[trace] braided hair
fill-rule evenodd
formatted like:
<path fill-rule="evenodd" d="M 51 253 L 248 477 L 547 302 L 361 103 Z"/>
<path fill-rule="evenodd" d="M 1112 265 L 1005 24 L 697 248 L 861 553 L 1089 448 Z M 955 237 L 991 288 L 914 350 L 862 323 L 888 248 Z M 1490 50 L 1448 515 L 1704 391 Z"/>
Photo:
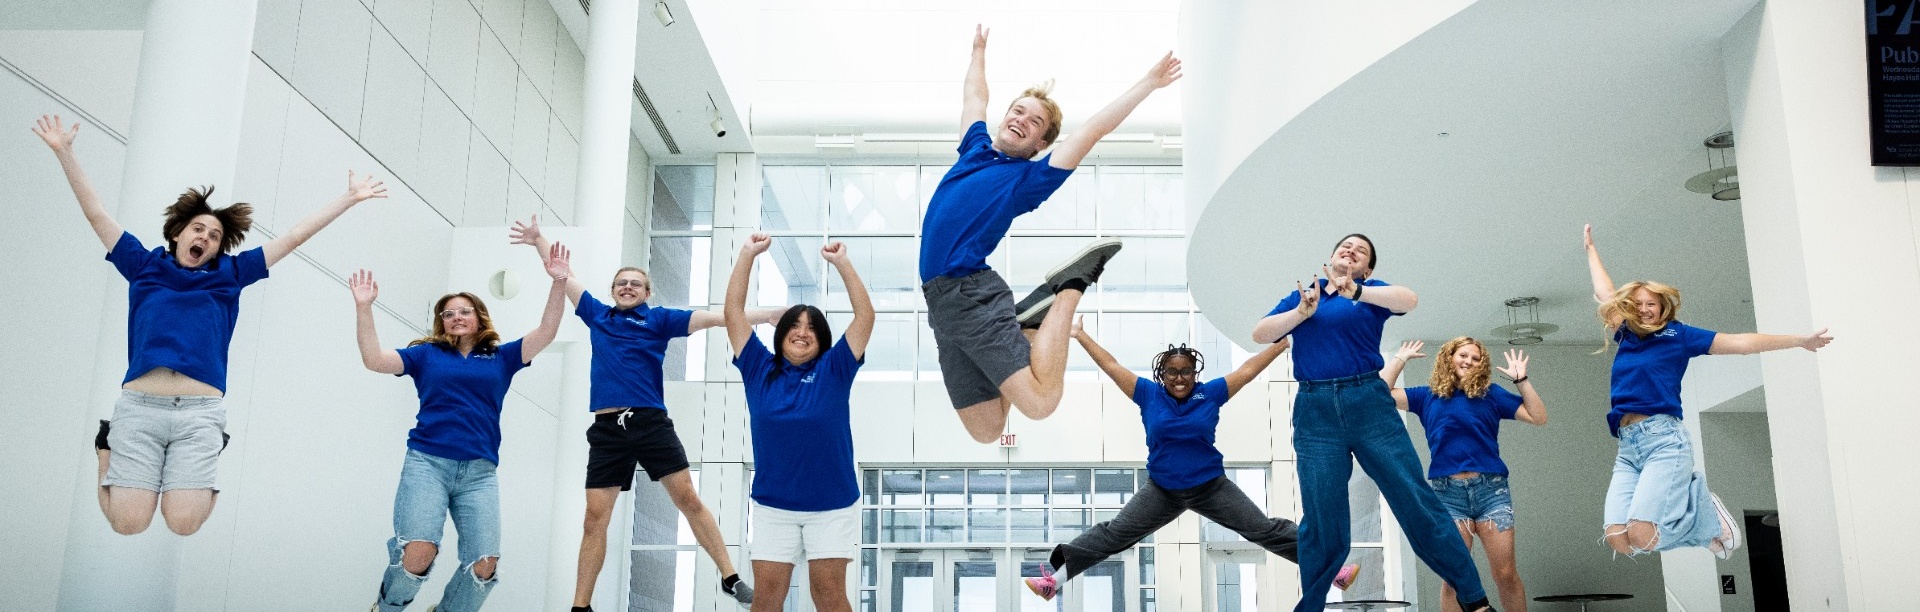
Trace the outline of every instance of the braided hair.
<path fill-rule="evenodd" d="M 1163 383 L 1164 362 L 1170 357 L 1183 356 L 1188 358 L 1194 362 L 1194 370 L 1196 377 L 1204 368 L 1204 358 L 1200 352 L 1183 344 L 1176 346 L 1169 344 L 1167 349 L 1157 354 L 1151 362 L 1153 378 L 1156 383 Z"/>

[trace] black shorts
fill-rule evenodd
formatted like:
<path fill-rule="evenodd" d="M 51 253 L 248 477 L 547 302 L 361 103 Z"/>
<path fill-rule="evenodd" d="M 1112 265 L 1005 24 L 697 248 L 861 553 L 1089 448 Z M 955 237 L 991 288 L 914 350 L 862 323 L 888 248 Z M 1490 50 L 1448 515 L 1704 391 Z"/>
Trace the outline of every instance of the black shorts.
<path fill-rule="evenodd" d="M 666 410 L 653 408 L 634 408 L 623 411 L 598 414 L 586 434 L 590 447 L 585 488 L 619 487 L 623 491 L 630 490 L 637 465 L 645 470 L 651 480 L 656 481 L 689 467 L 689 461 Z"/>
<path fill-rule="evenodd" d="M 1012 291 L 1001 277 L 993 270 L 984 270 L 964 277 L 939 277 L 922 285 L 945 388 L 955 409 L 962 409 L 1002 397 L 998 386 L 1030 364 L 1030 344 L 1021 331 L 1016 315 Z"/>

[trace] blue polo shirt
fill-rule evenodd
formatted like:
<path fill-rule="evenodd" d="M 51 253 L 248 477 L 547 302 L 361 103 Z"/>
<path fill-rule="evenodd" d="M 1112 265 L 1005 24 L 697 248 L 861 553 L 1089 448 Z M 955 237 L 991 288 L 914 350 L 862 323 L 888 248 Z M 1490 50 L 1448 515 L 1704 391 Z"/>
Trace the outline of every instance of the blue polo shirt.
<path fill-rule="evenodd" d="M 224 395 L 230 344 L 237 321 L 241 289 L 269 276 L 262 248 L 257 247 L 237 255 L 220 254 L 201 267 L 185 268 L 161 246 L 147 251 L 134 235 L 124 232 L 106 257 L 129 283 L 128 340 L 128 366 L 123 385 L 158 367 L 165 367 L 220 390 Z"/>
<path fill-rule="evenodd" d="M 1049 166 L 1050 155 L 1035 161 L 1008 156 L 995 150 L 985 122 L 981 121 L 970 125 L 958 146 L 959 158 L 940 181 L 930 200 L 923 221 L 919 269 L 922 283 L 941 276 L 962 277 L 988 268 L 986 257 L 995 250 L 1016 217 L 1034 210 L 1065 182 L 1073 171 Z"/>
<path fill-rule="evenodd" d="M 1400 316 L 1385 307 L 1356 301 L 1337 295 L 1321 295 L 1317 311 L 1291 331 L 1294 377 L 1300 381 L 1336 379 L 1379 371 L 1385 365 L 1380 346 L 1385 321 L 1391 316 Z M 1297 290 L 1281 300 L 1268 316 L 1293 310 L 1300 302 L 1300 294 Z M 1390 286 L 1382 281 L 1368 279 L 1359 283 L 1368 288 Z M 1326 282 L 1323 278 L 1319 286 L 1324 287 Z"/>
<path fill-rule="evenodd" d="M 611 408 L 647 408 L 664 409 L 662 363 L 670 340 L 688 336 L 692 311 L 648 306 L 643 303 L 629 309 L 617 309 L 604 304 L 583 290 L 574 313 L 587 325 L 593 355 L 590 368 L 590 411 Z"/>
<path fill-rule="evenodd" d="M 1136 380 L 1132 400 L 1140 408 L 1149 448 L 1147 467 L 1152 481 L 1164 489 L 1181 490 L 1199 486 L 1224 475 L 1223 456 L 1215 446 L 1220 409 L 1229 396 L 1226 378 L 1217 378 L 1196 387 L 1186 401 L 1176 400 L 1160 384 L 1145 378 Z"/>
<path fill-rule="evenodd" d="M 753 334 L 732 363 L 740 370 L 748 406 L 755 462 L 751 499 L 764 506 L 789 511 L 814 512 L 847 508 L 859 500 L 851 430 L 849 396 L 854 377 L 864 361 L 855 357 L 844 337 L 816 359 L 797 367 L 779 359 Z"/>
<path fill-rule="evenodd" d="M 1433 394 L 1430 387 L 1412 387 L 1404 390 L 1409 411 L 1420 418 L 1431 455 L 1428 478 L 1441 478 L 1465 471 L 1505 475 L 1509 470 L 1499 455 L 1498 432 L 1501 419 L 1515 419 L 1518 407 L 1523 404 L 1523 398 L 1497 385 L 1491 385 L 1485 397 L 1471 398 L 1463 391 L 1457 390 L 1450 397 L 1442 398 Z"/>
<path fill-rule="evenodd" d="M 1617 438 L 1620 419 L 1627 414 L 1669 415 L 1678 418 L 1683 418 L 1680 398 L 1683 378 L 1691 358 L 1707 354 L 1717 333 L 1712 331 L 1686 325 L 1676 320 L 1661 329 L 1643 338 L 1623 324 L 1613 336 L 1618 345 L 1611 371 L 1611 391 L 1612 409 L 1607 416 L 1610 432 Z"/>
<path fill-rule="evenodd" d="M 398 351 L 404 365 L 401 375 L 413 377 L 421 405 L 416 426 L 409 433 L 408 447 L 433 456 L 460 461 L 484 459 L 498 465 L 501 438 L 500 417 L 512 377 L 524 367 L 521 340 L 501 344 L 494 352 L 474 351 L 465 357 L 454 349 L 431 343 L 409 346 Z"/>

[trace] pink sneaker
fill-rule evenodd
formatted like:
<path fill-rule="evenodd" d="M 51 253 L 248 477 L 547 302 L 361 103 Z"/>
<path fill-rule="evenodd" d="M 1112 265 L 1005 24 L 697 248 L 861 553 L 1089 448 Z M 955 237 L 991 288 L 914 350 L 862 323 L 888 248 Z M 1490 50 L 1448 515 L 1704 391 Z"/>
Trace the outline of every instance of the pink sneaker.
<path fill-rule="evenodd" d="M 1336 587 L 1342 590 L 1348 589 L 1357 578 L 1361 567 L 1358 563 L 1351 563 L 1342 566 L 1339 572 L 1337 573 L 1333 583 Z"/>
<path fill-rule="evenodd" d="M 1049 601 L 1059 593 L 1059 586 L 1047 563 L 1041 563 L 1041 576 L 1036 578 L 1026 578 L 1025 583 L 1032 592 L 1044 600 Z"/>

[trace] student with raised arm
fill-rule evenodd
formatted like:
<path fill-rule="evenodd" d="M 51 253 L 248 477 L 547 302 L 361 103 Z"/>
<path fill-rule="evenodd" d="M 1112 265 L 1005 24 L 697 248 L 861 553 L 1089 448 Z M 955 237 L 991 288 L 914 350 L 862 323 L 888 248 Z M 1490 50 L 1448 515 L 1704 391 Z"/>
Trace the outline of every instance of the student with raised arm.
<path fill-rule="evenodd" d="M 1297 561 L 1296 524 L 1289 519 L 1268 517 L 1224 472 L 1224 457 L 1214 444 L 1222 406 L 1270 365 L 1287 346 L 1285 339 L 1271 344 L 1228 375 L 1197 385 L 1199 373 L 1204 369 L 1204 356 L 1183 344 L 1154 355 L 1151 380 L 1137 376 L 1094 340 L 1076 317 L 1072 335 L 1110 380 L 1140 408 L 1149 450 L 1147 465 L 1149 478 L 1113 519 L 1095 525 L 1068 543 L 1055 546 L 1039 577 L 1024 579 L 1031 592 L 1051 601 L 1066 581 L 1135 544 L 1190 509 L 1288 561 Z M 1334 584 L 1344 590 L 1360 569 L 1355 564 L 1344 567 Z"/>
<path fill-rule="evenodd" d="M 850 423 L 850 392 L 876 321 L 870 296 L 851 263 L 844 243 L 834 242 L 821 249 L 821 256 L 837 270 L 849 296 L 853 317 L 840 340 L 826 347 L 833 337 L 824 313 L 811 305 L 790 306 L 775 325 L 772 349 L 759 340 L 745 306 L 754 259 L 772 245 L 770 236 L 753 234 L 742 248 L 729 281 L 723 311 L 735 365 L 739 369 L 748 406 L 756 467 L 751 489 L 753 532 L 752 552 L 756 597 L 752 604 L 753 612 L 773 612 L 783 609 L 795 562 L 806 559 L 814 609 L 824 612 L 849 612 L 852 608 L 846 594 L 846 567 L 859 551 L 859 493 Z"/>
<path fill-rule="evenodd" d="M 413 377 L 420 403 L 416 426 L 410 432 L 394 504 L 394 535 L 387 542 L 389 561 L 371 610 L 398 612 L 414 601 L 438 553 L 445 523 L 450 515 L 458 538 L 459 569 L 434 609 L 443 612 L 471 612 L 479 609 L 495 584 L 501 539 L 499 492 L 496 475 L 501 439 L 501 415 L 512 378 L 555 339 L 563 314 L 566 287 L 572 275 L 566 248 L 555 244 L 545 266 L 553 281 L 539 325 L 519 340 L 503 343 L 481 298 L 467 291 L 445 295 L 435 302 L 432 333 L 398 350 L 381 348 L 371 310 L 379 290 L 371 272 L 362 269 L 349 279 L 356 311 L 356 340 L 364 367 L 375 372 Z"/>
<path fill-rule="evenodd" d="M 566 295 L 576 306 L 574 312 L 587 326 L 592 350 L 589 403 L 596 420 L 585 434 L 590 448 L 586 477 L 586 516 L 578 563 L 572 612 L 591 612 L 591 598 L 605 559 L 610 518 L 620 492 L 630 490 L 638 466 L 663 487 L 687 521 L 696 541 L 717 565 L 722 592 L 741 603 L 752 603 L 754 590 L 741 582 L 727 553 L 716 519 L 697 496 L 689 471 L 689 460 L 664 404 L 663 365 L 669 342 L 724 323 L 721 313 L 647 305 L 651 290 L 648 273 L 638 267 L 623 267 L 617 270 L 609 288 L 612 305 L 595 298 L 576 277 L 567 280 Z M 551 248 L 534 216 L 525 222 L 516 222 L 509 234 L 513 244 L 530 244 L 545 261 Z M 760 309 L 748 312 L 750 319 L 775 323 L 785 309 Z"/>
<path fill-rule="evenodd" d="M 1372 241 L 1360 233 L 1341 238 L 1313 285 L 1300 285 L 1255 326 L 1253 341 L 1264 344 L 1292 337 L 1294 373 L 1299 386 L 1293 408 L 1294 443 L 1302 506 L 1299 562 L 1303 593 L 1325 593 L 1351 548 L 1348 483 L 1355 460 L 1377 484 L 1417 556 L 1458 591 L 1461 608 L 1468 611 L 1491 610 L 1471 556 L 1448 523 L 1446 510 L 1421 475 L 1419 462 L 1380 370 L 1385 366 L 1379 347 L 1386 319 L 1414 310 L 1419 300 L 1414 291 L 1373 279 L 1378 257 Z M 1322 602 L 1302 599 L 1295 612 L 1320 611 Z"/>
<path fill-rule="evenodd" d="M 227 360 L 243 289 L 269 276 L 267 270 L 357 203 L 386 196 L 382 182 L 348 172 L 346 193 L 264 245 L 232 256 L 251 226 L 251 206 L 241 202 L 216 210 L 207 202 L 214 188 L 190 189 L 165 210 L 164 247 L 147 248 L 110 215 L 74 155 L 73 145 L 80 127 L 76 122 L 69 130 L 58 115 L 41 117 L 32 131 L 51 149 L 62 168 L 87 221 L 108 252 L 106 257 L 129 283 L 128 367 L 111 421 L 102 420 L 95 441 L 98 464 L 98 501 L 114 532 L 131 535 L 147 530 L 157 507 L 171 532 L 191 536 L 206 521 L 215 504 L 217 458 L 225 446 Z"/>
<path fill-rule="evenodd" d="M 1816 351 L 1832 341 L 1825 328 L 1803 336 L 1748 333 L 1726 334 L 1689 326 L 1676 319 L 1681 303 L 1678 289 L 1654 281 L 1635 281 L 1616 288 L 1601 261 L 1588 224 L 1584 231 L 1584 243 L 1598 314 L 1609 335 L 1609 346 L 1617 346 L 1611 373 L 1611 410 L 1607 416 L 1609 431 L 1620 441 L 1604 508 L 1603 538 L 1615 552 L 1629 555 L 1687 547 L 1705 547 L 1723 560 L 1742 544 L 1738 521 L 1708 488 L 1703 473 L 1694 469 L 1691 437 L 1682 424 L 1681 383 L 1691 358 L 1711 354 L 1749 354 L 1795 348 Z"/>
<path fill-rule="evenodd" d="M 1009 105 L 995 132 L 987 124 L 988 87 L 985 72 L 987 30 L 977 27 L 963 90 L 962 137 L 956 162 L 938 184 L 923 219 L 919 272 L 946 390 L 968 435 L 982 443 L 991 443 L 1001 435 L 1013 405 L 1032 420 L 1052 415 L 1061 400 L 1073 311 L 1088 286 L 1097 281 L 1107 260 L 1121 248 L 1118 240 L 1098 240 L 1049 273 L 1036 293 L 1016 308 L 1010 287 L 986 262 L 1018 216 L 1034 210 L 1064 183 L 1095 143 L 1118 126 L 1147 95 L 1180 79 L 1180 62 L 1169 53 L 1154 64 L 1135 85 L 1090 118 L 1048 155 L 1034 159 L 1060 135 L 1062 114 L 1045 85 L 1025 90 Z"/>
<path fill-rule="evenodd" d="M 1515 612 L 1525 612 L 1528 603 L 1515 559 L 1514 513 L 1507 467 L 1500 455 L 1498 444 L 1499 422 L 1510 418 L 1543 427 L 1547 421 L 1546 406 L 1529 380 L 1527 355 L 1515 348 L 1505 352 L 1506 366 L 1499 369 L 1521 393 L 1515 394 L 1493 384 L 1486 348 L 1476 339 L 1460 336 L 1442 345 L 1427 386 L 1391 390 L 1397 408 L 1420 417 L 1432 459 L 1427 474 L 1429 483 L 1453 519 L 1465 546 L 1471 551 L 1476 534 L 1484 544 L 1502 604 Z M 1425 357 L 1422 341 L 1405 342 L 1381 372 L 1381 378 L 1392 388 L 1409 360 Z M 1448 612 L 1460 612 L 1452 586 L 1442 583 L 1441 608 Z"/>

